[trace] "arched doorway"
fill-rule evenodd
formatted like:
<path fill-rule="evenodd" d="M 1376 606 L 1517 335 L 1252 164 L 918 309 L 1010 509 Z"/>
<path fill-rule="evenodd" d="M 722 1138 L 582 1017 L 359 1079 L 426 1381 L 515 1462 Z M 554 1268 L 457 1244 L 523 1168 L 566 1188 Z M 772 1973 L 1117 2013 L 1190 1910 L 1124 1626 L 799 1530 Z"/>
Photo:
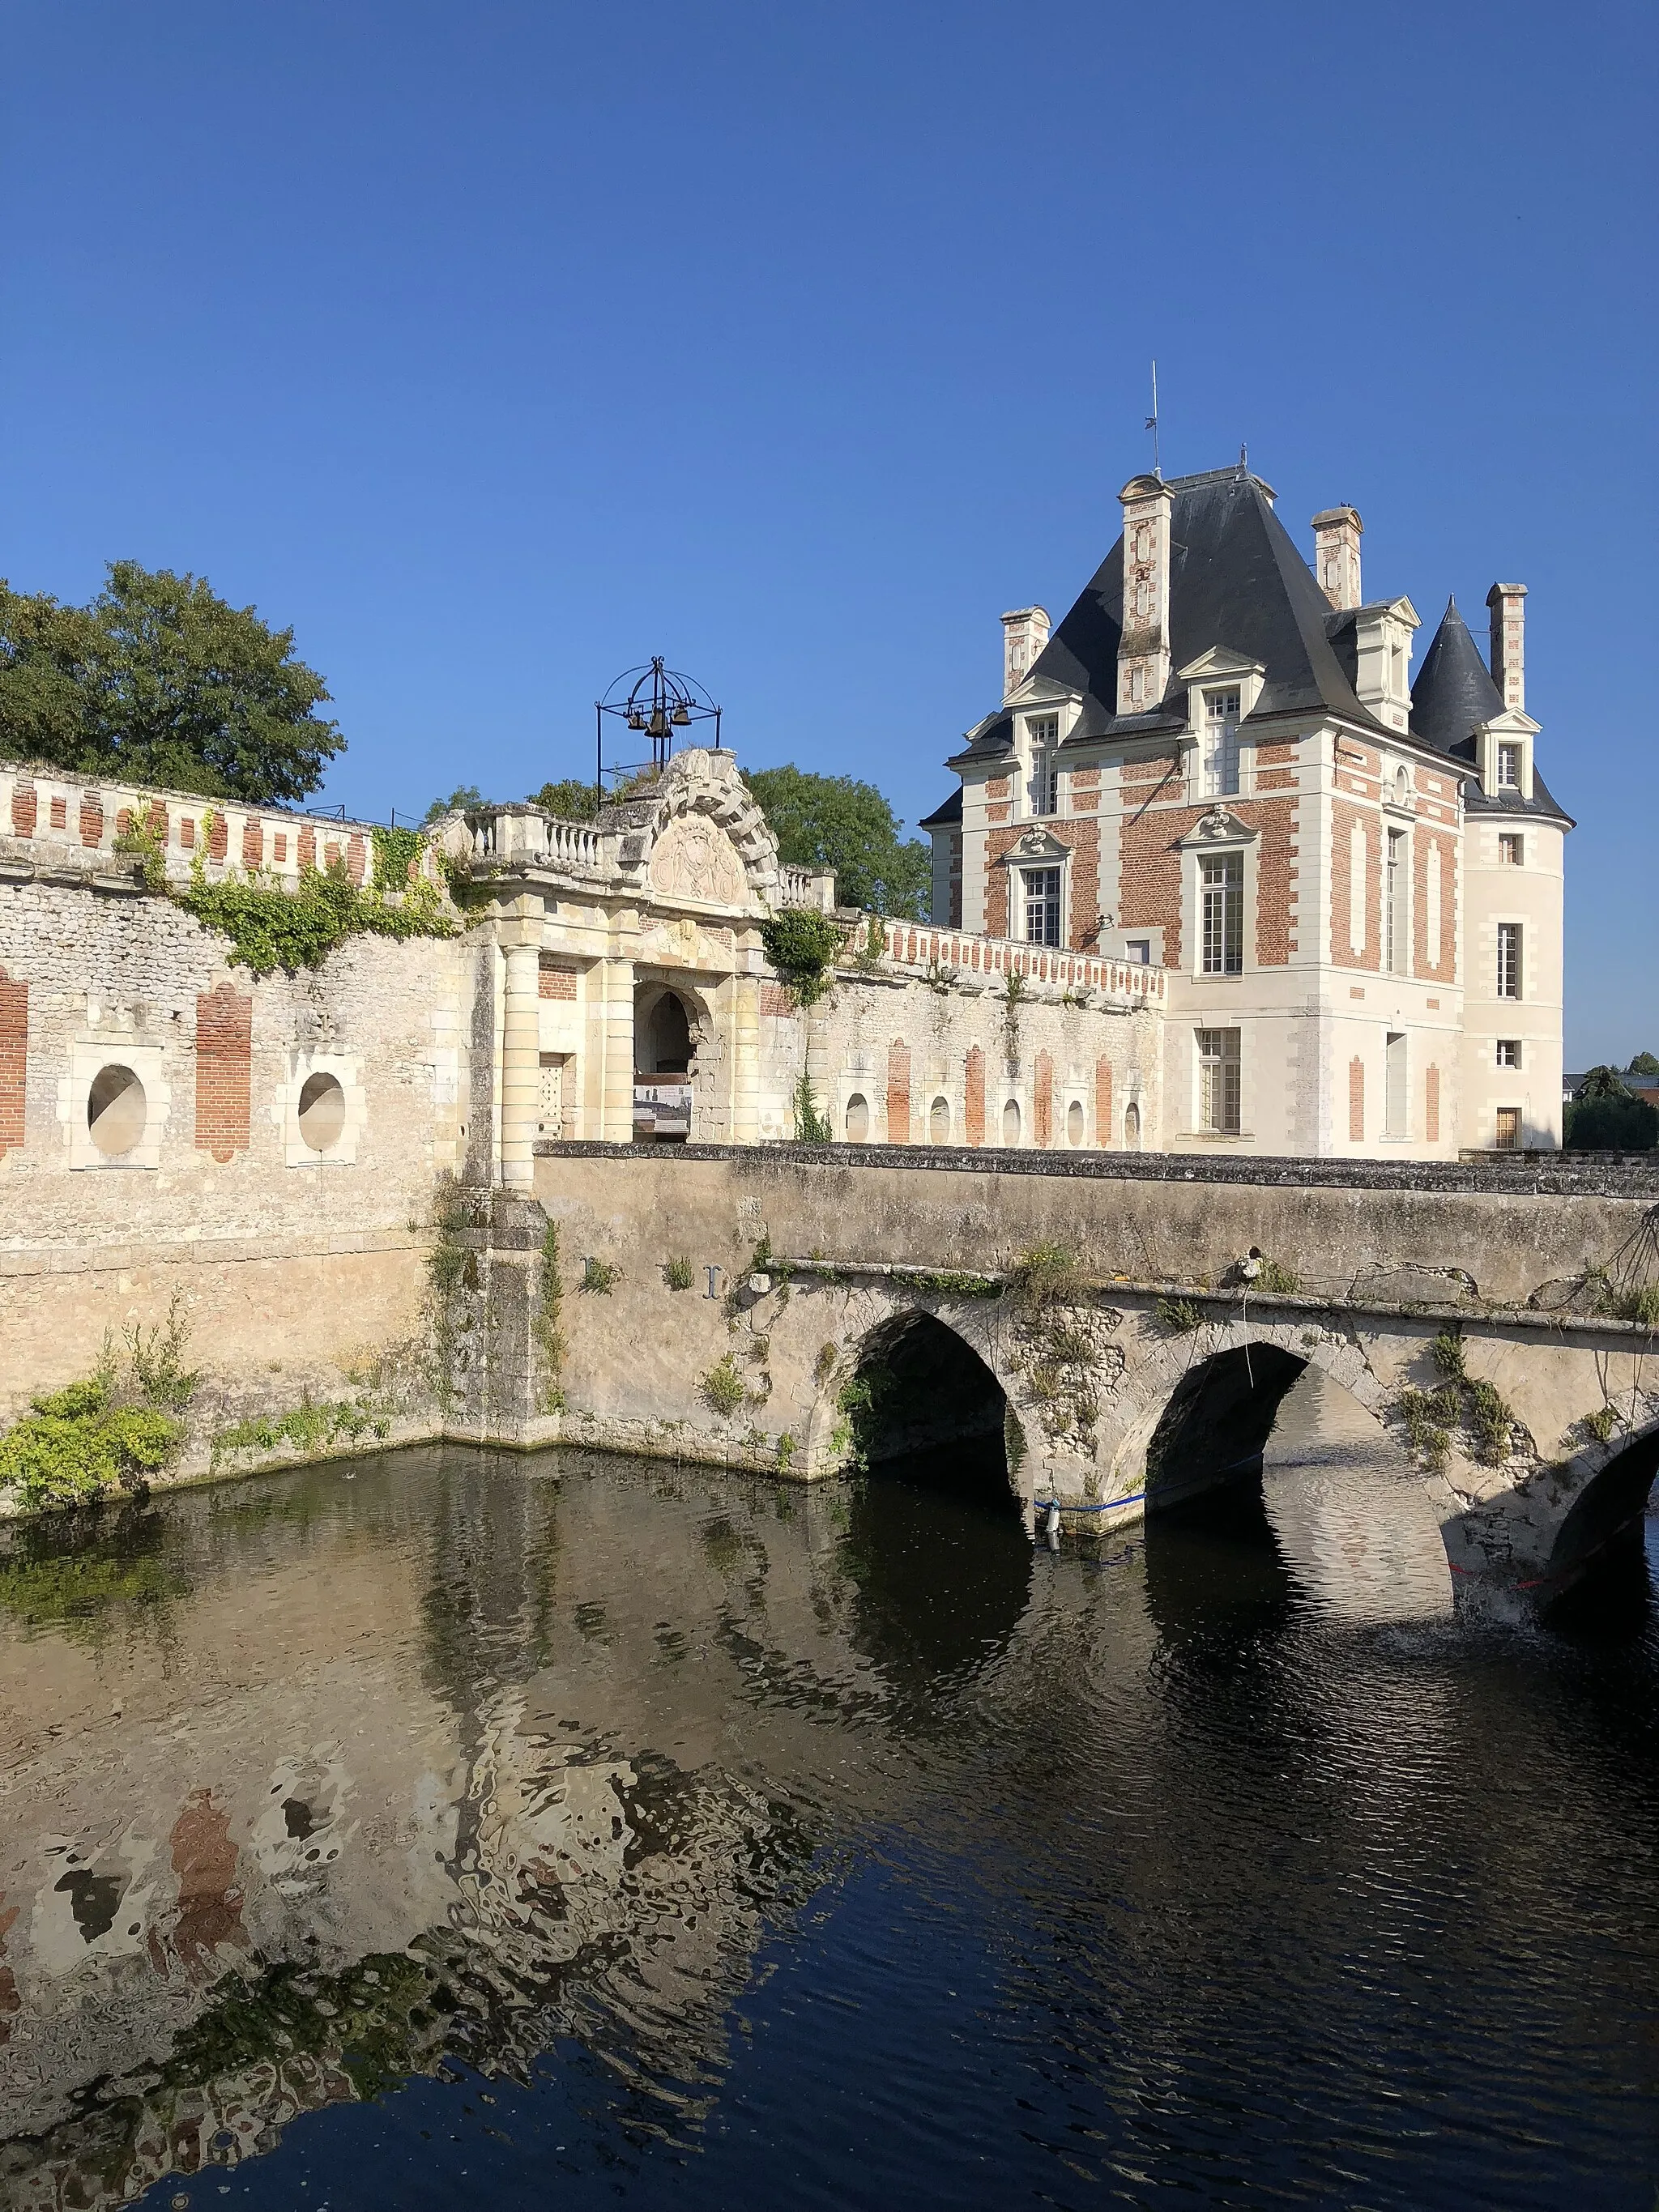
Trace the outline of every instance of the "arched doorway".
<path fill-rule="evenodd" d="M 694 1061 L 696 1057 L 695 1013 L 685 1000 L 671 987 L 653 981 L 639 984 L 635 992 L 635 1039 L 634 1133 L 636 1141 L 685 1142 L 691 1135 Z"/>

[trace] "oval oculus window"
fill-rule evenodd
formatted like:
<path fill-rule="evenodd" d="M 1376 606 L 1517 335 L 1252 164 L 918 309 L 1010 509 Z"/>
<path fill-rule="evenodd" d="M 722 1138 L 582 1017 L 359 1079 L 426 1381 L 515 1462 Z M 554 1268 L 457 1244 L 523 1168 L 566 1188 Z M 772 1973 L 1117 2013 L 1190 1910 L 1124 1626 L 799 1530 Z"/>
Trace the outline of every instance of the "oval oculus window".
<path fill-rule="evenodd" d="M 308 1077 L 302 1086 L 298 1104 L 298 1122 L 301 1136 L 307 1147 L 319 1154 L 329 1151 L 337 1143 L 345 1124 L 345 1096 L 337 1078 L 328 1073 L 316 1073 Z"/>
<path fill-rule="evenodd" d="M 100 1070 L 89 1088 L 87 1108 L 88 1132 L 94 1147 L 107 1158 L 118 1158 L 132 1151 L 143 1136 L 147 1117 L 147 1100 L 143 1083 L 133 1069 L 112 1064 Z"/>

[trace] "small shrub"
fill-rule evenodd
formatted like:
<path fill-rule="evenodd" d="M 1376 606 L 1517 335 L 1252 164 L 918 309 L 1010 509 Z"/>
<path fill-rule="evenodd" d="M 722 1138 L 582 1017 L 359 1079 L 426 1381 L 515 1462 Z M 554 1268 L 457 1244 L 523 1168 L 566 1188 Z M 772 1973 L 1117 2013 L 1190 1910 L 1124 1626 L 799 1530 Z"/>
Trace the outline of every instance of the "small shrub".
<path fill-rule="evenodd" d="M 687 1257 L 677 1255 L 666 1261 L 662 1271 L 665 1284 L 672 1291 L 684 1291 L 692 1288 L 695 1278 L 692 1264 Z"/>
<path fill-rule="evenodd" d="M 836 1346 L 832 1341 L 826 1341 L 822 1345 L 815 1364 L 814 1374 L 816 1382 L 820 1388 L 826 1382 L 835 1368 L 838 1356 Z"/>
<path fill-rule="evenodd" d="M 1609 1441 L 1618 1424 L 1619 1416 L 1613 1406 L 1605 1405 L 1595 1412 L 1584 1418 L 1583 1427 L 1596 1443 L 1605 1444 Z"/>
<path fill-rule="evenodd" d="M 202 1370 L 185 1369 L 181 1356 L 189 1335 L 189 1325 L 184 1316 L 182 1291 L 174 1290 L 165 1323 L 158 1323 L 147 1333 L 140 1322 L 124 1333 L 128 1358 L 136 1383 L 148 1405 L 175 1412 L 182 1411 L 192 1399 Z"/>
<path fill-rule="evenodd" d="M 617 1265 L 591 1255 L 584 1261 L 584 1270 L 580 1287 L 582 1291 L 592 1294 L 609 1295 L 621 1278 L 621 1269 Z"/>
<path fill-rule="evenodd" d="M 1443 1330 L 1436 1337 L 1431 1349 L 1431 1357 L 1437 1371 L 1449 1381 L 1462 1382 L 1468 1380 L 1464 1346 L 1461 1336 L 1452 1331 Z"/>
<path fill-rule="evenodd" d="M 566 1347 L 561 1328 L 562 1291 L 557 1225 L 550 1219 L 544 1228 L 537 1272 L 537 1306 L 532 1326 L 538 1358 L 538 1401 L 544 1413 L 562 1411 L 566 1395 L 559 1382 Z"/>
<path fill-rule="evenodd" d="M 1204 1325 L 1204 1316 L 1201 1308 L 1192 1300 L 1177 1297 L 1161 1297 L 1154 1307 L 1154 1317 L 1158 1324 L 1170 1334 L 1191 1334 Z"/>
<path fill-rule="evenodd" d="M 1300 1279 L 1297 1272 L 1272 1258 L 1263 1258 L 1260 1263 L 1257 1278 L 1253 1286 L 1258 1292 L 1274 1295 L 1293 1296 L 1300 1290 Z"/>
<path fill-rule="evenodd" d="M 1028 1315 L 1038 1313 L 1053 1305 L 1077 1303 L 1088 1291 L 1087 1279 L 1069 1249 L 1049 1242 L 1035 1245 L 1018 1255 L 1007 1272 L 1007 1285 L 1018 1310 Z"/>
<path fill-rule="evenodd" d="M 1405 1425 L 1412 1448 L 1424 1457 L 1435 1472 L 1443 1470 L 1450 1446 L 1449 1424 L 1443 1418 L 1443 1391 L 1429 1394 L 1408 1389 L 1401 1393 L 1396 1407 Z M 1455 1419 L 1458 1408 L 1455 1393 L 1452 1419 Z"/>
<path fill-rule="evenodd" d="M 1507 1456 L 1512 1442 L 1513 1413 L 1492 1383 L 1473 1380 L 1467 1386 L 1470 1426 L 1475 1435 L 1480 1458 L 1493 1465 Z"/>
<path fill-rule="evenodd" d="M 833 1131 L 827 1115 L 819 1110 L 814 1097 L 809 1075 L 804 1071 L 797 1081 L 792 1100 L 795 1141 L 815 1145 L 828 1145 L 833 1141 Z"/>
<path fill-rule="evenodd" d="M 797 1440 L 790 1431 L 785 1431 L 777 1437 L 775 1446 L 775 1455 L 780 1470 L 786 1473 L 789 1470 L 797 1448 Z"/>
<path fill-rule="evenodd" d="M 1659 1328 L 1659 1282 L 1616 1293 L 1613 1300 L 1613 1310 L 1617 1317 L 1643 1325 L 1650 1328 Z"/>
<path fill-rule="evenodd" d="M 700 1395 L 711 1410 L 724 1418 L 730 1419 L 748 1401 L 748 1389 L 738 1370 L 733 1355 L 728 1352 L 699 1382 Z"/>
<path fill-rule="evenodd" d="M 829 985 L 829 968 L 842 945 L 842 932 L 829 916 L 810 909 L 785 908 L 762 923 L 760 933 L 766 959 L 787 988 L 797 1006 L 805 1008 L 822 998 Z"/>

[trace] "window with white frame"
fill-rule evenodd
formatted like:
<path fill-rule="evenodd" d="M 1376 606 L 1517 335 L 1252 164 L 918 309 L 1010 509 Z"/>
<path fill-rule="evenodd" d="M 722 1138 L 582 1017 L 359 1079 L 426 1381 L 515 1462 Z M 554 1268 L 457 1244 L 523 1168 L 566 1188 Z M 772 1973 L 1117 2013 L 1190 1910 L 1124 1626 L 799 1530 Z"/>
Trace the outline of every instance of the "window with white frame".
<path fill-rule="evenodd" d="M 1384 947 L 1387 971 L 1403 974 L 1407 968 L 1407 837 L 1405 831 L 1390 829 L 1388 832 L 1385 871 L 1385 919 Z"/>
<path fill-rule="evenodd" d="M 1206 975 L 1235 975 L 1242 973 L 1243 942 L 1243 855 L 1239 852 L 1200 856 L 1200 929 L 1201 972 Z"/>
<path fill-rule="evenodd" d="M 1026 728 L 1030 769 L 1028 788 L 1030 812 L 1037 817 L 1058 812 L 1059 769 L 1057 756 L 1059 726 L 1056 714 L 1027 717 Z"/>
<path fill-rule="evenodd" d="M 1061 942 L 1061 869 L 1055 866 L 1023 870 L 1025 915 L 1025 939 L 1033 944 L 1058 946 Z"/>
<path fill-rule="evenodd" d="M 1501 999 L 1519 1000 L 1522 994 L 1522 925 L 1516 922 L 1499 922 L 1497 930 L 1497 995 Z"/>
<path fill-rule="evenodd" d="M 1521 785 L 1522 747 L 1518 743 L 1500 743 L 1497 748 L 1497 783 L 1500 789 L 1519 791 Z"/>
<path fill-rule="evenodd" d="M 1501 865 L 1519 866 L 1523 865 L 1523 839 L 1520 833 L 1501 833 L 1498 837 L 1498 854 Z"/>
<path fill-rule="evenodd" d="M 1200 1029 L 1197 1033 L 1199 1070 L 1199 1128 L 1215 1133 L 1237 1133 L 1241 1127 L 1241 1032 L 1237 1029 Z"/>
<path fill-rule="evenodd" d="M 1384 1135 L 1401 1139 L 1408 1135 L 1408 1083 L 1407 1039 L 1405 1033 L 1389 1032 L 1385 1037 Z"/>
<path fill-rule="evenodd" d="M 1202 763 L 1202 796 L 1211 798 L 1236 794 L 1239 789 L 1239 746 L 1240 693 L 1236 690 L 1206 693 L 1206 714 Z"/>
<path fill-rule="evenodd" d="M 1519 1070 L 1522 1066 L 1522 1042 L 1517 1039 L 1498 1039 L 1496 1042 L 1495 1063 L 1498 1067 Z"/>

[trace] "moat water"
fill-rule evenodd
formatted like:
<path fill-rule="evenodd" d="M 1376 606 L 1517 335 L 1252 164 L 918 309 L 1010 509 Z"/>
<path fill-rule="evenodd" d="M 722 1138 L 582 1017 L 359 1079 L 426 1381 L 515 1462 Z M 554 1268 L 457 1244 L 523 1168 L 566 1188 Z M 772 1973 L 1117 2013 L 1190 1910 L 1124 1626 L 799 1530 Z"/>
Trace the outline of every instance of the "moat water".
<path fill-rule="evenodd" d="M 5 1701 L 0 1826 L 0 2202 L 22 2206 L 860 2208 L 1042 2205 L 1653 2208 L 1659 2179 L 1659 1613 L 1642 1589 L 1549 1630 L 1459 1618 L 1417 1493 L 1313 1407 L 1291 1409 L 1263 1484 L 1110 1547 L 1034 1551 L 1006 1501 L 932 1467 L 816 1491 L 599 1457 L 423 1450 L 173 1496 L 82 1528 L 23 1531 L 0 1560 Z"/>

